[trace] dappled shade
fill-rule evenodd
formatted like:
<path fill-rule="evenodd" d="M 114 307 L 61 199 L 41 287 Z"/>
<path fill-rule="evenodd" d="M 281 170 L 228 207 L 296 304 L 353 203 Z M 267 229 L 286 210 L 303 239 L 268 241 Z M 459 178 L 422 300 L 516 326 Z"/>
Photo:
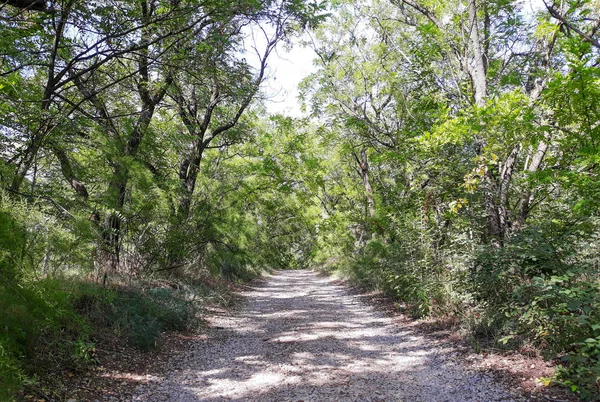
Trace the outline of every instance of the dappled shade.
<path fill-rule="evenodd" d="M 266 282 L 246 292 L 247 301 L 237 314 L 216 316 L 213 320 L 213 338 L 194 346 L 183 359 L 175 363 L 179 370 L 150 386 L 143 386 L 135 401 L 265 401 L 298 400 L 399 401 L 504 401 L 513 400 L 509 392 L 486 376 L 461 368 L 451 346 L 426 339 L 421 335 L 401 326 L 351 295 L 332 278 L 322 277 L 311 271 L 281 271 L 269 277 Z"/>

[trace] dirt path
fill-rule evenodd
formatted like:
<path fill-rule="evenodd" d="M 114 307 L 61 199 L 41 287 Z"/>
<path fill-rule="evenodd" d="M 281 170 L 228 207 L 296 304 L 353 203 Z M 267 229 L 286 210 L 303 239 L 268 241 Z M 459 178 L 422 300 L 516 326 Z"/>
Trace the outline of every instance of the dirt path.
<path fill-rule="evenodd" d="M 411 330 L 393 323 L 391 319 L 358 301 L 332 279 L 320 277 L 310 271 L 285 271 L 269 277 L 266 282 L 247 292 L 245 303 L 235 315 L 212 318 L 213 329 L 207 341 L 199 343 L 183 358 L 173 362 L 173 369 L 167 377 L 139 389 L 134 401 L 327 401 L 516 401 L 520 399 L 485 375 L 462 368 L 454 351 L 447 345 L 428 340 Z"/>

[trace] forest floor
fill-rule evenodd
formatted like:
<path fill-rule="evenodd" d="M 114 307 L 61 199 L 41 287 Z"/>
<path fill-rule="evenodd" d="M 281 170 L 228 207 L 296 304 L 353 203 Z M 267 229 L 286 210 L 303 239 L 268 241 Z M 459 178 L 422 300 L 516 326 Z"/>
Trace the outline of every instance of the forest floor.
<path fill-rule="evenodd" d="M 309 401 L 333 400 L 358 401 L 477 401 L 573 400 L 563 393 L 542 393 L 526 388 L 527 375 L 520 372 L 499 374 L 498 359 L 510 367 L 529 366 L 530 360 L 505 357 L 488 357 L 471 353 L 450 336 L 441 336 L 409 322 L 397 314 L 389 314 L 363 295 L 352 293 L 335 278 L 321 276 L 311 271 L 281 271 L 241 292 L 245 299 L 233 313 L 225 310 L 215 310 L 208 319 L 209 327 L 205 336 L 191 338 L 182 343 L 174 342 L 175 353 L 163 364 L 155 365 L 152 374 L 139 375 L 137 382 L 123 377 L 123 385 L 129 385 L 120 392 L 105 393 L 100 400 L 127 401 Z"/>

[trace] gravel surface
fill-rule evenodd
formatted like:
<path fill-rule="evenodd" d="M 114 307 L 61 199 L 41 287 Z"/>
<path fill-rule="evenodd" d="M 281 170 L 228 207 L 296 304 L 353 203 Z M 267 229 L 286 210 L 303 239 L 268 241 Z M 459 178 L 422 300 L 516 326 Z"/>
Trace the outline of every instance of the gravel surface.
<path fill-rule="evenodd" d="M 404 328 L 371 307 L 358 301 L 332 279 L 321 277 L 310 271 L 282 271 L 268 277 L 265 282 L 246 292 L 244 305 L 234 315 L 220 315 L 211 318 L 212 329 L 207 340 L 196 344 L 185 356 L 173 361 L 171 371 L 163 378 L 139 388 L 133 401 L 297 401 L 478 401 L 522 401 L 520 397 L 484 374 L 470 371 L 461 366 L 458 354 L 448 345 L 429 340 L 410 329 Z"/>

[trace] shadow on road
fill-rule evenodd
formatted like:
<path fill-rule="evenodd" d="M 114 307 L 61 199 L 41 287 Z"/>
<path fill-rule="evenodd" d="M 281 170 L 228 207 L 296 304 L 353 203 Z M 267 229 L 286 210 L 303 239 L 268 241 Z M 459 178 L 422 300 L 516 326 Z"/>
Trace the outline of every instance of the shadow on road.
<path fill-rule="evenodd" d="M 310 271 L 281 271 L 248 292 L 245 307 L 233 317 L 215 317 L 211 339 L 193 349 L 181 364 L 183 368 L 167 379 L 144 390 L 135 400 L 142 401 L 271 401 L 346 400 L 375 401 L 493 401 L 514 400 L 508 392 L 484 375 L 465 371 L 457 365 L 449 347 L 428 341 L 410 329 L 400 327 L 351 295 L 332 279 L 321 277 Z"/>

